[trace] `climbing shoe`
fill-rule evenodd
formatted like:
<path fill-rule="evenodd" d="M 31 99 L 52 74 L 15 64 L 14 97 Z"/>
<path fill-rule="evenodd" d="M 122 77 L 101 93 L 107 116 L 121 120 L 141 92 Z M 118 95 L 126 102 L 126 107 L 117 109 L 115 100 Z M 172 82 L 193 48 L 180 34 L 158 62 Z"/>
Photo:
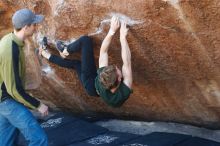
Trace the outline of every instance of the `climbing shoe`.
<path fill-rule="evenodd" d="M 61 41 L 57 41 L 56 43 L 56 47 L 58 51 L 63 52 L 64 49 L 67 49 L 67 45 L 63 42 Z"/>

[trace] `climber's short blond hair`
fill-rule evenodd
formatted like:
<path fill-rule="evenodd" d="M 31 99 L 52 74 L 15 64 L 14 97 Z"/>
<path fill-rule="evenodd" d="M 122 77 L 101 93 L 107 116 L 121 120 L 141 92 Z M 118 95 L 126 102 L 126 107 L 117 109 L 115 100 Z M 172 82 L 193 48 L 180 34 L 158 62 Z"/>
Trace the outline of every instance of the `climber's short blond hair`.
<path fill-rule="evenodd" d="M 117 86 L 118 85 L 117 72 L 116 67 L 115 65 L 111 65 L 106 67 L 101 71 L 99 78 L 100 83 L 102 84 L 105 89 L 111 89 Z"/>

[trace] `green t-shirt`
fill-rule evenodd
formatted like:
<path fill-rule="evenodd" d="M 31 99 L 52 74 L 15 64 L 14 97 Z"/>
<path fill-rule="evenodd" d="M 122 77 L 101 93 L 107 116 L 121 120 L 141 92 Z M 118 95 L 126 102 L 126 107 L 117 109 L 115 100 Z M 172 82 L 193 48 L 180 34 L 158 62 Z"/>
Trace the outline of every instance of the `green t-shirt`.
<path fill-rule="evenodd" d="M 96 90 L 97 92 L 106 103 L 110 106 L 114 107 L 118 107 L 122 105 L 128 98 L 132 92 L 133 91 L 122 82 L 120 84 L 115 93 L 113 93 L 109 90 L 105 89 L 102 85 L 99 80 L 100 72 L 106 67 L 102 67 L 97 70 L 97 74 L 98 74 L 95 80 L 95 84 Z"/>

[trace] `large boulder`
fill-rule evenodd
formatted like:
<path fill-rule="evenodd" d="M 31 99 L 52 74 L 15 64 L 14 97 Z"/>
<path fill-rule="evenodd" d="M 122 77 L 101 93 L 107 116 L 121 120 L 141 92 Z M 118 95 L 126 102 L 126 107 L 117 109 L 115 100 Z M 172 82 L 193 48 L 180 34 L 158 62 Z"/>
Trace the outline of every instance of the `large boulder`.
<path fill-rule="evenodd" d="M 135 119 L 170 121 L 200 125 L 208 127 L 216 128 L 220 127 L 220 88 L 219 84 L 220 80 L 220 28 L 220 0 L 214 0 L 120 0 L 37 0 L 33 1 L 25 0 L 0 0 L 0 35 L 11 31 L 11 16 L 16 9 L 26 7 L 45 15 L 45 20 L 39 27 L 38 32 L 28 44 L 26 54 L 27 58 L 28 78 L 27 86 L 32 94 L 48 102 L 51 106 L 68 109 L 74 112 L 87 113 L 93 114 L 94 113 L 110 114 L 120 117 L 127 117 Z M 98 62 L 99 49 L 102 41 L 108 31 L 110 18 L 115 15 L 119 16 L 121 20 L 126 20 L 130 27 L 128 36 L 128 40 L 132 55 L 132 64 L 134 80 L 133 93 L 121 108 L 112 108 L 107 106 L 100 98 L 87 96 L 74 70 L 65 69 L 49 63 L 45 60 L 40 58 L 40 62 L 34 53 L 34 49 L 45 34 L 49 38 L 52 43 L 57 39 L 65 40 L 70 42 L 78 38 L 82 35 L 87 34 L 93 37 L 96 63 Z M 120 65 L 122 64 L 119 37 L 118 31 L 110 47 L 110 63 Z M 69 58 L 80 58 L 80 54 L 74 54 Z M 50 48 L 51 53 L 57 54 L 56 49 Z"/>

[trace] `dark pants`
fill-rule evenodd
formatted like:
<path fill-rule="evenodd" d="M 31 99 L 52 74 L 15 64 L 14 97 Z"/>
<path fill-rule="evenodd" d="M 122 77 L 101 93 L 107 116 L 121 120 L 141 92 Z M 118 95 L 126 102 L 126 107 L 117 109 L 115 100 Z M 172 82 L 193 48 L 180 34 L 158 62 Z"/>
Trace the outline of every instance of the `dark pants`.
<path fill-rule="evenodd" d="M 62 67 L 68 68 L 76 70 L 77 74 L 78 74 L 79 78 L 88 94 L 91 96 L 98 96 L 97 92 L 96 94 L 95 83 L 95 79 L 97 75 L 97 71 L 95 63 L 94 56 L 92 40 L 90 37 L 86 36 L 83 36 L 79 38 L 79 39 L 72 43 L 68 45 L 67 49 L 69 53 L 72 53 L 77 52 L 81 50 L 82 56 L 81 62 L 80 60 L 74 60 L 64 59 L 60 57 L 53 55 L 49 58 L 49 61 L 54 63 Z"/>

